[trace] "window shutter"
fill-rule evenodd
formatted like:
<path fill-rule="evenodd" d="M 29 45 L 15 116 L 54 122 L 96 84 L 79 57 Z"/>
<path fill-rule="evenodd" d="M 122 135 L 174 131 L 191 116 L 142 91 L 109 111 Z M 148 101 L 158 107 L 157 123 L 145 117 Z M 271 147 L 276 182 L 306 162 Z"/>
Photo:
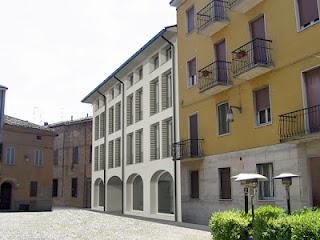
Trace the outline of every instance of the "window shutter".
<path fill-rule="evenodd" d="M 309 25 L 310 23 L 319 19 L 319 15 L 318 11 L 317 0 L 298 0 L 299 9 L 300 21 L 300 26 L 303 27 Z"/>
<path fill-rule="evenodd" d="M 161 92 L 162 92 L 161 97 L 162 95 L 162 110 L 167 109 L 169 107 L 168 104 L 168 94 L 169 96 L 168 89 L 168 75 L 166 75 L 162 77 Z"/>
<path fill-rule="evenodd" d="M 168 147 L 169 142 L 168 141 L 168 125 L 169 121 L 168 120 L 164 120 L 162 123 L 162 154 L 163 158 L 165 158 L 169 157 L 168 150 L 169 150 Z"/>
<path fill-rule="evenodd" d="M 101 115 L 100 113 L 100 138 L 104 137 L 105 135 L 105 114 L 104 111 Z"/>
<path fill-rule="evenodd" d="M 156 149 L 157 145 L 156 140 L 156 125 L 152 125 L 150 129 L 150 156 L 151 160 L 155 160 L 156 158 Z"/>
<path fill-rule="evenodd" d="M 150 83 L 150 115 L 152 115 L 156 113 L 156 88 L 155 81 L 154 81 Z"/>
<path fill-rule="evenodd" d="M 132 146 L 133 144 L 133 134 L 131 133 L 132 134 L 128 134 L 127 137 L 127 164 L 133 164 L 133 158 L 132 154 L 133 150 Z"/>
<path fill-rule="evenodd" d="M 188 10 L 187 11 L 187 32 L 190 33 L 195 27 L 195 19 L 194 21 L 195 15 L 194 17 L 195 13 L 194 7 L 193 7 Z"/>
<path fill-rule="evenodd" d="M 121 166 L 120 155 L 121 155 L 120 152 L 121 145 L 120 147 L 121 142 L 119 137 L 118 139 L 115 140 L 115 167 L 119 167 Z"/>
<path fill-rule="evenodd" d="M 227 113 L 229 105 L 228 103 L 225 103 L 218 106 L 219 129 L 219 135 L 225 134 L 229 132 L 229 123 L 227 121 Z"/>
<path fill-rule="evenodd" d="M 100 147 L 100 168 L 98 169 L 103 170 L 105 169 L 105 144 L 101 144 Z"/>
<path fill-rule="evenodd" d="M 139 121 L 142 120 L 142 89 L 136 91 L 135 102 L 135 117 L 137 123 Z"/>
<path fill-rule="evenodd" d="M 131 125 L 133 122 L 133 95 L 131 95 L 127 97 L 127 126 Z"/>
<path fill-rule="evenodd" d="M 192 171 L 191 174 L 191 198 L 199 198 L 199 175 L 198 171 Z"/>
<path fill-rule="evenodd" d="M 220 178 L 220 199 L 231 199 L 231 183 L 230 168 L 221 168 L 220 170 L 219 168 Z"/>
<path fill-rule="evenodd" d="M 114 142 L 112 141 L 110 141 L 108 147 L 108 167 L 109 169 L 114 167 Z"/>
<path fill-rule="evenodd" d="M 121 129 L 121 103 L 117 103 L 116 105 L 115 118 L 115 130 L 117 131 Z"/>
<path fill-rule="evenodd" d="M 143 160 L 142 142 L 142 138 L 143 130 L 140 130 L 136 132 L 135 139 L 136 137 L 135 142 L 136 146 L 135 153 L 136 158 L 135 162 L 137 163 L 141 163 Z"/>
<path fill-rule="evenodd" d="M 257 112 L 270 108 L 269 91 L 269 87 L 266 87 L 266 88 L 259 90 L 255 92 L 256 110 Z"/>
<path fill-rule="evenodd" d="M 95 147 L 94 158 L 94 170 L 97 171 L 99 170 L 99 147 L 97 146 Z"/>
<path fill-rule="evenodd" d="M 95 119 L 95 140 L 98 140 L 99 138 L 99 116 L 96 116 Z"/>
<path fill-rule="evenodd" d="M 109 134 L 113 133 L 114 129 L 114 109 L 112 106 L 109 110 Z"/>

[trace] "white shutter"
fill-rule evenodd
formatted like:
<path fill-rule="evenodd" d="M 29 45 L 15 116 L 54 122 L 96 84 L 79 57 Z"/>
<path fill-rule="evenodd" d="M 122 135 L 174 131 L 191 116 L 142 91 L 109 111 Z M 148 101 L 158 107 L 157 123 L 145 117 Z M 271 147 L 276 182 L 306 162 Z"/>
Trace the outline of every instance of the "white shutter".
<path fill-rule="evenodd" d="M 94 170 L 97 171 L 99 170 L 99 147 L 97 146 L 95 147 L 94 158 Z"/>
<path fill-rule="evenodd" d="M 136 130 L 135 138 L 135 142 L 136 146 L 135 153 L 136 160 L 134 161 L 137 163 L 141 163 L 143 160 L 143 151 L 142 147 L 143 147 L 142 139 L 143 135 L 141 134 L 143 134 L 143 130 L 142 129 L 137 131 Z"/>
<path fill-rule="evenodd" d="M 159 158 L 159 144 L 158 140 L 159 136 L 159 124 L 157 123 L 155 124 L 153 124 L 150 129 L 150 156 L 151 160 L 155 160 Z"/>
<path fill-rule="evenodd" d="M 133 134 L 131 133 L 127 135 L 127 164 L 133 164 L 133 146 L 132 148 L 133 142 Z"/>
<path fill-rule="evenodd" d="M 100 113 L 100 138 L 104 137 L 105 135 L 105 114 L 104 111 L 101 115 Z"/>
<path fill-rule="evenodd" d="M 120 102 L 116 104 L 115 115 L 115 130 L 117 131 L 121 129 L 121 104 Z"/>
<path fill-rule="evenodd" d="M 109 110 L 109 134 L 113 133 L 114 131 L 114 107 L 111 107 Z"/>
<path fill-rule="evenodd" d="M 127 115 L 127 126 L 131 125 L 133 122 L 133 95 L 131 95 L 127 97 L 127 113 L 126 111 Z"/>
<path fill-rule="evenodd" d="M 108 168 L 113 168 L 114 166 L 114 142 L 112 141 L 110 141 L 108 145 Z"/>
<path fill-rule="evenodd" d="M 142 96 L 143 92 L 142 88 L 136 91 L 135 104 L 135 117 L 137 123 L 139 121 L 142 120 L 143 116 L 142 115 L 142 109 L 143 105 Z"/>
<path fill-rule="evenodd" d="M 168 82 L 167 75 L 163 75 L 165 76 L 162 76 L 161 88 L 162 104 L 162 110 L 167 109 L 168 107 Z"/>
<path fill-rule="evenodd" d="M 121 165 L 120 156 L 121 158 L 120 148 L 121 150 L 121 142 L 120 138 L 119 138 L 115 140 L 115 167 L 120 167 Z"/>
<path fill-rule="evenodd" d="M 95 140 L 98 140 L 99 138 L 99 116 L 96 116 L 95 119 Z"/>
<path fill-rule="evenodd" d="M 105 144 L 101 144 L 100 147 L 100 166 L 99 170 L 104 170 L 105 168 Z"/>
<path fill-rule="evenodd" d="M 154 81 L 150 83 L 150 115 L 152 115 L 156 113 L 156 92 L 155 81 Z"/>

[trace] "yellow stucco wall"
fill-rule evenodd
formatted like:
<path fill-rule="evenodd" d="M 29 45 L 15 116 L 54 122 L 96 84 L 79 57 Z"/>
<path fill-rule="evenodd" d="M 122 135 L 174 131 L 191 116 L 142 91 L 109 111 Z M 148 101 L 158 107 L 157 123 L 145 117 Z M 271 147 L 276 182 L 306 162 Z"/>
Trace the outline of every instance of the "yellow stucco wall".
<path fill-rule="evenodd" d="M 210 1 L 200 0 L 187 0 L 178 8 L 177 13 L 179 54 L 178 58 L 179 86 L 180 99 L 179 103 L 180 115 L 180 140 L 188 139 L 188 115 L 198 111 L 199 137 L 204 139 L 204 155 L 211 155 L 269 145 L 279 143 L 278 115 L 300 109 L 304 107 L 301 72 L 307 69 L 320 65 L 320 55 L 320 24 L 316 24 L 300 32 L 297 32 L 294 0 L 265 0 L 245 14 L 229 11 L 230 24 L 210 38 L 200 34 L 196 30 L 190 34 L 185 33 L 185 11 L 194 4 L 196 13 Z M 272 71 L 256 78 L 241 83 L 238 79 L 233 79 L 233 87 L 221 93 L 210 96 L 204 93 L 199 93 L 198 87 L 187 88 L 186 74 L 187 70 L 186 62 L 194 57 L 197 57 L 197 71 L 213 62 L 214 57 L 213 44 L 223 39 L 226 39 L 227 59 L 230 63 L 232 59 L 231 52 L 250 41 L 250 35 L 249 22 L 262 15 L 265 17 L 266 33 L 266 38 L 272 40 L 272 56 L 274 67 Z M 272 116 L 272 124 L 262 127 L 255 127 L 255 117 L 253 91 L 269 84 Z M 217 127 L 216 104 L 227 100 L 231 105 L 242 106 L 243 112 L 234 111 L 234 121 L 230 125 L 230 134 L 223 136 L 218 136 Z"/>

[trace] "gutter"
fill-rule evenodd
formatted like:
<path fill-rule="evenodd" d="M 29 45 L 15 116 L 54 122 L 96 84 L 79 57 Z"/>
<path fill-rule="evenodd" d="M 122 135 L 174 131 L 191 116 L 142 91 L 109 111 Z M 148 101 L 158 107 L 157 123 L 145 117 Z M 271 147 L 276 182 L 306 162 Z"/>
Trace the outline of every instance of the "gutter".
<path fill-rule="evenodd" d="M 104 145 L 105 149 L 104 150 L 106 150 L 106 144 L 107 138 L 106 140 L 107 134 L 106 136 L 107 121 L 106 123 L 107 119 L 106 117 L 107 109 L 107 105 L 106 96 L 103 94 L 98 90 L 97 92 L 104 98 L 105 113 L 104 111 L 105 117 L 105 121 L 104 138 Z M 106 189 L 106 163 L 107 165 L 106 160 L 106 155 L 107 157 L 106 151 L 105 151 L 104 168 L 104 189 Z M 104 194 L 104 212 L 106 212 L 106 202 L 105 195 L 107 194 Z"/>
<path fill-rule="evenodd" d="M 125 107 L 124 109 L 125 103 L 125 89 L 124 82 L 114 75 L 114 77 L 122 86 L 122 120 L 121 118 L 122 138 L 121 142 L 122 146 L 121 149 L 122 159 L 121 163 L 122 173 L 122 210 L 122 215 L 124 215 L 124 179 L 124 167 L 125 163 L 124 158 L 124 150 L 125 126 L 124 121 Z"/>
<path fill-rule="evenodd" d="M 176 73 L 175 68 L 175 47 L 173 43 L 165 37 L 163 36 L 161 36 L 163 40 L 167 42 L 171 47 L 172 51 L 172 95 L 173 103 L 173 135 L 174 141 L 172 142 L 177 142 L 177 138 L 176 129 L 177 129 L 176 124 L 176 102 L 175 93 L 176 89 L 175 78 Z M 177 160 L 175 159 L 173 159 L 174 163 L 174 178 L 175 186 L 174 190 L 175 202 L 175 221 L 178 222 L 178 209 L 177 190 L 177 185 L 178 187 L 177 180 Z"/>

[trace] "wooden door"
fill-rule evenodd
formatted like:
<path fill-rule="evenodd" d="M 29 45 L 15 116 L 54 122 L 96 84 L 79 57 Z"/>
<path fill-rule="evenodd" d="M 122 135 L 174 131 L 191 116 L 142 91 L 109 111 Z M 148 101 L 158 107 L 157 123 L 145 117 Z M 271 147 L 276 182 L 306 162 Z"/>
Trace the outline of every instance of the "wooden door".
<path fill-rule="evenodd" d="M 216 68 L 216 79 L 218 82 L 227 83 L 227 77 L 228 77 L 227 73 L 226 54 L 226 45 L 225 40 L 222 41 L 216 44 L 215 45 L 216 62 L 215 66 Z"/>
<path fill-rule="evenodd" d="M 251 37 L 252 41 L 252 52 L 251 52 L 254 64 L 267 64 L 267 54 L 266 50 L 265 33 L 265 28 L 264 17 L 262 16 L 255 20 L 250 23 Z"/>
<path fill-rule="evenodd" d="M 3 210 L 10 210 L 11 206 L 11 201 L 12 187 L 13 186 L 9 183 L 6 182 L 1 185 L 0 202 L 0 209 Z"/>
<path fill-rule="evenodd" d="M 308 110 L 308 116 L 309 128 L 310 132 L 315 132 L 320 131 L 320 66 L 319 68 L 310 71 L 308 72 L 304 73 L 307 98 Z"/>
<path fill-rule="evenodd" d="M 198 156 L 199 149 L 198 142 L 198 119 L 197 114 L 195 114 L 189 117 L 189 126 L 190 144 L 190 153 L 191 157 Z"/>

